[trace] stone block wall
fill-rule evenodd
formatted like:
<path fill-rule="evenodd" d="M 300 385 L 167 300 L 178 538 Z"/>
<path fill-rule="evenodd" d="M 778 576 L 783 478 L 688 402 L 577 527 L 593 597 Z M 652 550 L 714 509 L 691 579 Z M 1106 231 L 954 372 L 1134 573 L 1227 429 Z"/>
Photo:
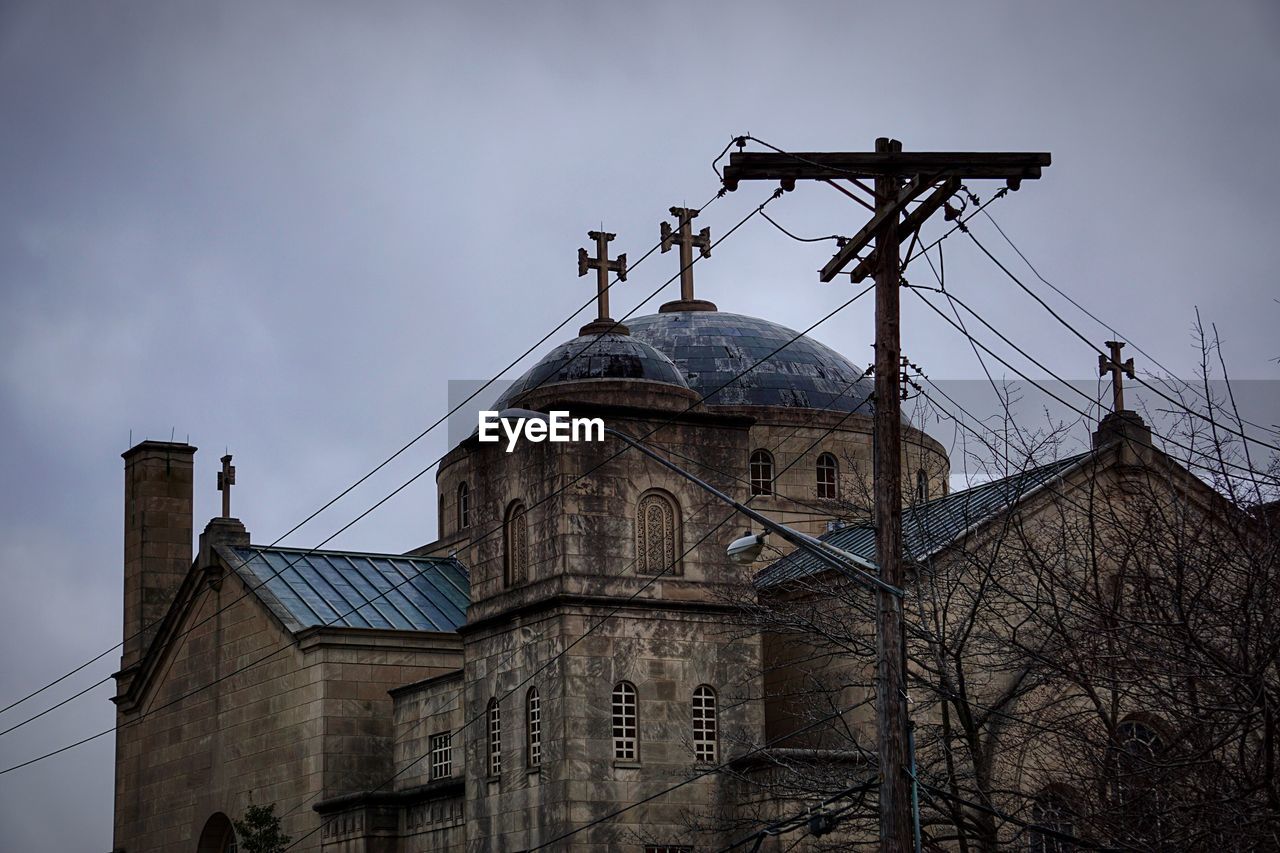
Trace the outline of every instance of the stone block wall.
<path fill-rule="evenodd" d="M 761 737 L 764 721 L 758 704 L 744 700 L 759 694 L 760 650 L 757 638 L 739 639 L 725 632 L 724 613 L 693 607 L 647 605 L 610 614 L 609 606 L 560 607 L 538 619 L 518 620 L 513 630 L 491 629 L 468 636 L 467 673 L 468 704 L 483 708 L 493 694 L 501 697 L 503 770 L 496 778 L 486 773 L 487 730 L 479 725 L 467 735 L 467 785 L 476 795 L 468 798 L 468 837 L 473 849 L 523 849 L 545 843 L 688 778 L 699 769 L 693 755 L 692 693 L 703 683 L 716 689 L 719 709 L 718 760 L 724 762 Z M 720 809 L 718 774 L 713 773 L 643 806 L 628 809 L 597 826 L 556 843 L 557 848 L 639 851 L 647 844 L 688 844 L 687 812 Z M 615 760 L 612 733 L 612 691 L 622 679 L 636 686 L 638 702 L 638 758 L 634 761 Z M 543 758 L 539 768 L 529 768 L 525 759 L 525 677 L 564 649 L 568 651 L 534 680 L 542 702 Z"/>
<path fill-rule="evenodd" d="M 319 667 L 293 647 L 292 639 L 236 581 L 227 581 L 217 590 L 206 590 L 180 629 L 191 633 L 175 642 L 158 668 L 157 678 L 135 706 L 118 711 L 116 779 L 115 846 L 133 853 L 193 849 L 207 820 L 217 812 L 239 817 L 249 802 L 276 803 L 286 832 L 298 837 L 315 827 L 315 817 L 303 803 L 322 792 L 324 743 L 323 686 Z M 299 844 L 298 851 L 318 850 L 318 837 Z M 277 648 L 280 652 L 251 667 Z M 229 609 L 197 625 L 223 607 Z"/>
<path fill-rule="evenodd" d="M 238 818 L 250 802 L 275 803 L 285 831 L 300 840 L 295 851 L 320 850 L 320 819 L 311 806 L 327 798 L 381 785 L 393 772 L 393 709 L 389 689 L 459 667 L 462 647 L 457 635 L 333 628 L 305 630 L 296 638 L 283 628 L 234 573 L 227 573 L 218 588 L 197 585 L 190 608 L 171 636 L 159 635 L 165 654 L 157 659 L 148 683 L 136 683 L 139 695 L 119 702 L 117 740 L 115 845 L 132 853 L 194 848 L 205 824 L 216 812 Z"/>

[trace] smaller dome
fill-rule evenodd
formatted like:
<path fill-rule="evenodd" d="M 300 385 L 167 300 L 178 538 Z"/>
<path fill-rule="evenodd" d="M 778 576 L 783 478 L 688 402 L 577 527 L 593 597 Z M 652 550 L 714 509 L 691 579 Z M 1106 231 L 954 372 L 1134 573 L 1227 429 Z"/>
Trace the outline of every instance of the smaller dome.
<path fill-rule="evenodd" d="M 556 383 L 605 379 L 633 379 L 674 385 L 683 388 L 689 388 L 680 370 L 671 359 L 647 343 L 625 334 L 583 335 L 557 346 L 515 382 L 493 405 L 498 410 L 508 407 L 525 392 Z"/>

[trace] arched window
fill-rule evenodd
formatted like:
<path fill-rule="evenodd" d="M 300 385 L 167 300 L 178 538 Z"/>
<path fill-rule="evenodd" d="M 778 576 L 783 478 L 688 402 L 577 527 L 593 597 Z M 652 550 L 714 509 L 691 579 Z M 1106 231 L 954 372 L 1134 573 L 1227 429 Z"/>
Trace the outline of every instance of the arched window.
<path fill-rule="evenodd" d="M 1113 771 L 1115 775 L 1115 796 L 1121 819 L 1130 837 L 1161 849 L 1161 831 L 1160 816 L 1163 806 L 1161 781 L 1158 777 L 1158 767 L 1166 747 L 1161 735 L 1150 725 L 1137 719 L 1128 719 L 1116 726 Z"/>
<path fill-rule="evenodd" d="M 1118 765 L 1122 775 L 1136 775 L 1152 770 L 1157 758 L 1164 748 L 1161 737 L 1152 727 L 1141 721 L 1130 719 L 1120 723 L 1116 730 L 1116 740 Z"/>
<path fill-rule="evenodd" d="M 718 730 L 716 693 L 709 685 L 702 685 L 695 689 L 692 699 L 693 742 L 695 758 L 698 762 L 715 763 L 717 756 L 717 744 Z"/>
<path fill-rule="evenodd" d="M 678 509 L 674 501 L 664 494 L 656 491 L 643 495 L 637 505 L 636 520 L 636 574 L 662 574 L 668 572 L 678 574 L 678 544 L 677 540 L 679 520 Z"/>
<path fill-rule="evenodd" d="M 237 853 L 238 848 L 236 835 L 231 821 L 225 814 L 218 812 L 209 817 L 204 826 L 198 841 L 197 848 L 198 853 Z"/>
<path fill-rule="evenodd" d="M 612 726 L 615 760 L 636 761 L 638 753 L 638 722 L 636 689 L 631 683 L 623 681 L 618 683 L 614 688 L 612 696 Z"/>
<path fill-rule="evenodd" d="M 928 481 L 926 471 L 922 468 L 917 471 L 916 476 L 916 500 L 919 504 L 928 501 Z"/>
<path fill-rule="evenodd" d="M 458 484 L 457 495 L 457 521 L 459 530 L 463 530 L 469 527 L 470 522 L 469 507 L 469 485 L 464 481 Z"/>
<path fill-rule="evenodd" d="M 824 452 L 818 456 L 816 470 L 817 496 L 821 499 L 836 499 L 838 495 L 838 462 L 833 454 Z"/>
<path fill-rule="evenodd" d="M 536 767 L 541 765 L 541 719 L 540 700 L 536 687 L 531 687 L 527 693 L 526 702 L 526 758 L 528 767 Z"/>
<path fill-rule="evenodd" d="M 1028 828 L 1029 853 L 1072 853 L 1075 849 L 1074 844 L 1052 833 L 1070 836 L 1076 835 L 1070 810 L 1065 800 L 1055 793 L 1047 792 L 1037 797 L 1033 802 L 1030 811 L 1030 819 L 1034 826 Z"/>
<path fill-rule="evenodd" d="M 773 495 L 774 464 L 772 456 L 766 450 L 757 450 L 751 453 L 749 465 L 751 495 Z"/>
<path fill-rule="evenodd" d="M 508 508 L 504 523 L 504 582 L 506 586 L 512 586 L 523 582 L 527 579 L 528 557 L 528 538 L 526 513 L 524 503 L 515 500 Z"/>
<path fill-rule="evenodd" d="M 496 697 L 489 700 L 487 711 L 487 769 L 490 776 L 500 776 L 502 761 L 500 706 Z"/>

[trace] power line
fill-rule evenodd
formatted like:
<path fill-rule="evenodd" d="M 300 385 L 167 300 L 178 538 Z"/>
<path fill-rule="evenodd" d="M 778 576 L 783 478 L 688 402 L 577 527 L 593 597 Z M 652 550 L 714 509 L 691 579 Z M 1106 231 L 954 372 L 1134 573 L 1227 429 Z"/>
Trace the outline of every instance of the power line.
<path fill-rule="evenodd" d="M 866 288 L 821 318 L 802 332 L 798 333 L 785 343 L 759 359 L 746 369 L 736 374 L 719 387 L 705 394 L 698 400 L 693 402 L 682 412 L 652 430 L 644 436 L 646 438 L 658 429 L 674 421 L 675 417 L 688 411 L 705 399 L 747 374 L 810 331 L 850 305 L 871 289 Z M 142 717 L 124 724 L 129 725 L 137 724 L 154 710 L 161 710 L 209 686 L 250 668 L 289 647 L 289 643 L 266 655 L 215 680 L 209 684 L 194 689 L 155 709 L 148 709 Z M 46 758 L 51 757 L 81 744 L 116 730 L 112 727 L 75 743 L 19 764 L 0 770 L 0 775 L 28 766 Z M 436 460 L 429 466 L 423 469 L 367 510 L 360 516 L 351 522 L 348 527 L 376 509 L 425 474 L 440 461 Z M 626 451 L 629 447 L 624 445 L 622 449 L 587 472 L 571 481 L 534 504 L 530 508 L 538 505 L 550 499 Z M 735 232 L 766 205 L 780 197 L 782 191 L 775 191 L 773 194 L 716 241 L 716 246 Z M 411 576 L 372 599 L 377 600 L 406 583 L 415 576 Z M 338 617 L 339 620 L 365 606 L 361 604 Z M 501 530 L 500 526 L 482 536 L 480 541 Z M 675 280 L 676 276 L 668 280 L 663 287 Z M 639 305 L 627 315 L 639 309 Z M 649 298 L 650 299 L 659 291 L 655 291 Z"/>
<path fill-rule="evenodd" d="M 592 297 L 583 304 L 475 390 L 429 426 L 335 496 L 266 546 L 257 546 L 251 556 L 241 563 L 242 566 L 266 549 L 272 548 L 307 524 L 380 471 L 430 433 L 477 396 L 485 391 L 505 373 L 529 355 L 562 329 L 579 314 L 595 302 L 597 297 Z M 156 627 L 163 621 L 161 617 L 68 672 L 0 709 L 2 714 L 38 695 L 118 649 L 131 640 Z M 233 605 L 248 594 L 296 564 L 296 560 L 273 573 L 243 595 L 222 608 L 220 612 Z M 661 242 L 655 244 L 629 267 L 633 270 L 660 248 Z M 345 527 L 302 555 L 298 559 L 315 551 L 347 529 Z M 720 190 L 699 208 L 705 209 L 725 194 Z M 678 274 L 670 279 L 639 305 L 644 305 L 676 278 Z M 620 320 L 612 326 L 596 334 L 593 343 L 620 325 Z M 590 348 L 590 344 L 570 356 L 569 364 Z M 606 290 L 611 288 L 620 280 L 616 278 L 608 283 Z M 94 684 L 94 688 L 108 680 L 109 676 Z M 26 720 L 0 734 L 4 733 L 25 724 Z M 88 690 L 84 690 L 70 698 L 76 698 Z M 41 716 L 54 708 L 50 708 L 35 717 Z M 68 700 L 64 700 L 53 707 L 59 707 Z"/>
<path fill-rule="evenodd" d="M 718 849 L 715 853 L 727 853 L 755 840 L 760 840 L 772 835 L 777 836 L 793 830 L 803 825 L 812 813 L 814 807 L 808 807 L 792 817 L 771 822 L 764 827 L 749 835 L 744 836 L 738 840 Z M 855 801 L 834 812 L 824 813 L 825 819 L 837 822 L 844 813 L 862 804 L 866 792 L 876 786 L 876 782 L 872 781 L 852 786 L 830 796 L 818 804 L 817 808 L 822 808 L 855 793 L 864 795 Z"/>
<path fill-rule="evenodd" d="M 1034 830 L 1044 835 L 1088 849 L 1102 851 L 1109 853 L 1121 853 L 1117 848 L 1107 847 L 1049 827 L 1024 820 L 979 803 L 959 797 L 923 781 L 916 779 L 919 785 L 926 795 L 935 794 L 949 800 L 1027 829 Z"/>
<path fill-rule="evenodd" d="M 702 768 L 683 780 L 649 796 L 594 819 L 533 847 L 527 849 L 526 853 L 543 849 L 619 816 L 633 809 L 659 798 L 720 770 L 765 751 L 778 743 L 805 733 L 821 725 L 841 717 L 862 703 L 858 702 L 851 706 L 842 708 L 799 729 L 777 736 L 742 754 L 709 767 Z"/>
<path fill-rule="evenodd" d="M 421 470 L 407 481 L 360 514 L 354 519 L 332 534 L 318 545 L 301 554 L 288 564 L 261 581 L 258 585 L 247 590 L 234 600 L 199 622 L 193 625 L 176 638 L 181 639 L 188 635 L 189 633 L 227 609 L 275 577 L 297 564 L 297 562 L 306 557 L 308 554 L 313 553 L 321 547 L 354 525 L 377 509 L 401 491 L 423 476 L 442 461 L 445 456 L 441 456 L 434 461 L 429 465 Z M 583 353 L 590 349 L 591 345 L 598 341 L 603 334 L 608 334 L 611 329 L 616 327 L 651 300 L 659 293 L 673 282 L 680 276 L 680 272 L 678 272 L 668 279 L 640 303 L 629 311 L 621 320 L 615 321 L 611 327 L 597 334 L 594 338 L 588 345 L 572 355 L 570 361 L 578 357 Z M 744 217 L 716 241 L 711 245 L 717 246 L 738 230 L 756 214 L 760 212 L 766 205 L 780 197 L 781 192 L 779 191 L 774 193 Z M 82 691 L 74 696 L 59 703 L 53 707 L 47 709 L 13 726 L 6 730 L 7 732 L 20 727 L 36 719 L 53 710 L 57 707 L 60 707 L 75 698 L 94 688 L 91 687 Z M 363 604 L 358 605 L 350 612 L 354 612 L 364 606 L 372 603 L 383 597 L 392 590 L 386 590 L 372 600 L 366 599 Z M 726 385 L 758 366 L 765 359 L 762 359 L 742 373 L 729 380 Z M 462 405 L 479 393 L 483 388 L 478 390 L 457 406 L 452 410 L 455 411 Z M 767 359 L 786 346 L 795 341 L 793 338 L 792 340 L 780 347 L 772 353 L 765 357 Z M 654 247 L 641 258 L 641 261 L 654 253 L 657 247 Z M 101 655 L 98 656 L 99 658 L 113 650 L 114 648 L 119 648 L 120 644 L 117 644 L 113 649 L 109 649 Z M 538 385 L 533 386 L 535 389 L 548 380 L 545 378 L 539 381 Z M 99 737 L 111 730 L 105 730 L 92 737 Z M 696 257 L 691 260 L 690 265 L 697 262 L 700 258 Z M 487 534 L 476 541 L 481 541 L 489 535 L 492 535 L 493 531 Z M 436 422 L 436 426 L 449 416 L 447 415 Z M 16 768 L 16 766 L 0 772 L 2 774 Z M 48 757 L 62 751 L 58 751 L 45 756 L 41 756 L 41 758 Z M 260 554 L 265 548 L 259 547 L 256 552 Z M 350 613 L 348 613 L 338 617 L 339 620 Z M 107 679 L 102 679 L 98 684 L 104 683 Z M 857 297 L 845 304 L 851 304 Z M 249 560 L 245 560 L 240 564 L 243 565 Z M 393 589 L 397 588 L 402 584 L 397 584 Z M 171 659 L 168 665 L 172 665 L 173 660 Z M 141 718 L 132 722 L 134 723 L 139 722 Z M 248 666 L 256 665 L 256 661 Z M 610 286 L 616 282 L 616 280 L 610 283 Z M 828 318 L 824 317 L 821 322 Z M 281 541 L 278 538 L 276 542 Z M 264 546 L 268 548 L 273 546 Z M 39 758 L 32 760 L 41 760 Z M 235 674 L 234 672 L 227 675 Z M 248 559 L 252 559 L 251 555 Z M 24 764 L 19 766 L 25 766 L 25 762 Z M 490 382 L 495 381 L 490 379 Z M 499 526 L 498 530 L 502 529 Z M 93 687 L 99 686 L 96 684 Z M 281 648 L 288 648 L 286 646 Z"/>
<path fill-rule="evenodd" d="M 1068 402 L 1005 360 L 947 316 L 923 295 L 923 291 L 935 290 L 917 285 L 907 285 L 923 302 L 959 332 L 1020 377 L 1058 402 L 1086 418 L 1091 418 L 1090 414 Z M 1012 342 L 977 313 L 948 291 L 944 294 L 949 299 L 953 299 L 1014 349 L 1061 384 L 1093 403 L 1094 401 Z M 1222 465 L 1239 470 L 1255 478 L 1260 477 L 1269 481 L 1275 479 L 1268 475 L 1223 459 L 1219 461 Z M 1193 454 L 1195 449 L 1152 429 L 1151 434 L 1169 444 Z M 1212 472 L 1217 470 L 1195 460 L 1190 456 L 1182 461 L 1189 466 Z M 1133 439 L 1126 437 L 1129 442 Z"/>
<path fill-rule="evenodd" d="M 983 243 L 970 231 L 965 231 L 968 237 L 1001 271 L 1046 310 L 1060 324 L 1083 342 L 1092 350 L 1101 355 L 1107 354 L 1067 321 L 989 251 Z M 1135 380 L 1152 392 L 1166 401 L 1193 416 L 1203 420 L 1217 429 L 1221 429 L 1237 437 L 1280 453 L 1280 445 L 1276 445 L 1248 435 L 1242 430 L 1235 430 L 1226 425 L 1217 423 L 1216 419 L 1189 407 L 1182 401 L 1168 395 L 1138 375 L 1134 375 Z"/>
<path fill-rule="evenodd" d="M 620 604 L 616 605 L 608 614 L 598 619 L 579 637 L 498 698 L 500 703 L 520 690 L 624 608 L 673 568 L 681 560 L 706 541 L 737 515 L 737 511 L 733 510 L 659 572 L 649 578 Z M 679 417 L 753 370 L 870 291 L 870 286 L 802 331 L 796 334 L 784 344 L 716 388 L 707 392 L 680 412 L 650 430 L 640 440 L 647 439 L 664 426 L 670 425 Z M 779 473 L 784 473 L 799 462 L 810 451 L 855 413 L 851 411 L 846 413 L 834 424 L 813 440 L 805 451 L 795 456 Z M 533 508 L 593 473 L 629 449 L 630 445 L 625 445 L 607 459 L 563 486 L 554 493 L 532 505 Z M 374 793 L 390 784 L 426 757 L 427 753 L 423 753 L 367 793 Z M 457 732 L 464 732 L 474 723 L 484 718 L 487 709 L 482 709 L 465 721 Z M 291 847 L 318 831 L 317 827 L 296 840 Z M 799 430 L 798 425 L 788 437 L 779 441 L 778 448 Z M 421 715 L 414 725 L 415 730 L 428 715 Z M 459 698 L 463 692 L 462 687 L 451 697 L 451 701 Z M 514 650 L 499 668 L 509 662 L 516 655 Z M 703 502 L 704 507 L 714 503 L 714 498 Z M 861 376 L 850 381 L 847 387 L 851 387 Z M 499 527 L 484 536 L 486 537 L 500 531 Z M 758 495 L 749 496 L 747 503 L 753 501 Z M 628 567 L 634 566 L 638 560 L 632 560 Z M 317 796 L 312 794 L 304 803 Z M 436 713 L 444 706 L 442 702 Z"/>
<path fill-rule="evenodd" d="M 1084 314 L 1114 335 L 1122 337 L 1141 354 L 1162 370 L 1171 378 L 1176 378 L 1175 373 L 1126 335 L 1122 335 L 1115 327 L 1104 321 L 1042 275 L 1037 268 L 1014 242 L 988 211 L 983 213 L 1004 239 L 1038 279 Z M 1209 398 L 1192 383 L 1182 380 L 1181 384 L 1209 403 Z M 1275 428 L 1240 418 L 1243 422 L 1268 432 L 1273 432 Z"/>
<path fill-rule="evenodd" d="M 162 710 L 233 676 L 252 668 L 291 647 L 294 643 L 290 642 L 276 648 L 247 664 L 218 677 L 209 682 L 177 696 L 163 704 L 154 708 L 148 708 L 139 718 L 123 723 L 120 728 L 135 725 L 141 722 L 151 713 Z M 81 740 L 29 760 L 0 770 L 0 776 L 56 755 L 110 733 L 117 731 L 117 727 L 113 726 Z M 418 575 L 409 575 L 375 598 L 379 598 L 398 589 Z M 353 613 L 365 605 L 360 604 L 340 614 L 332 622 L 324 624 L 330 625 Z"/>
<path fill-rule="evenodd" d="M 594 302 L 594 297 L 585 303 L 523 353 L 407 444 L 341 493 L 267 546 L 257 546 L 252 554 L 241 562 L 241 567 L 267 549 L 271 548 L 331 506 L 398 456 L 486 389 L 504 373 L 543 343 Z M 215 617 L 284 572 L 294 567 L 300 561 L 340 535 L 383 503 L 385 499 L 360 515 L 318 544 L 304 552 L 214 613 L 187 629 L 183 636 Z M 607 328 L 595 334 L 588 344 L 570 355 L 566 365 L 587 353 L 605 335 L 611 332 L 673 282 L 686 270 L 687 266 L 668 279 L 625 315 Z M 91 660 L 8 706 L 1 713 L 35 696 L 122 646 L 130 637 L 101 653 Z M 109 680 L 113 676 L 107 676 L 89 687 L 1 732 L 0 736 L 22 726 L 75 699 Z M 712 244 L 718 246 L 757 213 L 762 213 L 765 205 L 779 197 L 781 193 L 776 192 Z M 635 268 L 661 247 L 661 241 L 653 246 L 629 268 Z M 413 479 L 419 478 L 444 459 L 442 455 Z M 725 194 L 722 190 L 703 205 L 702 210 Z M 163 621 L 163 618 L 141 629 L 135 636 Z M 549 380 L 547 376 L 532 387 L 537 388 Z M 607 285 L 606 290 L 621 280 L 616 278 Z M 694 257 L 688 267 L 701 258 Z"/>
<path fill-rule="evenodd" d="M 787 229 L 777 222 L 767 214 L 762 213 L 762 217 L 772 225 L 776 229 L 791 239 L 798 242 L 807 243 L 834 241 L 838 243 L 845 238 L 839 235 L 831 235 L 820 237 L 807 238 L 798 236 Z"/>

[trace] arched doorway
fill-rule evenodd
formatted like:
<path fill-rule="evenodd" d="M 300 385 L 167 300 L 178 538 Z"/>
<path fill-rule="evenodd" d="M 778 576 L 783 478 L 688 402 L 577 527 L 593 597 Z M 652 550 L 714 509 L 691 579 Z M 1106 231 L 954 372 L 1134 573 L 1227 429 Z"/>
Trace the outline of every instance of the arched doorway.
<path fill-rule="evenodd" d="M 219 812 L 213 814 L 206 822 L 198 842 L 197 853 L 237 853 L 237 841 L 234 829 L 230 820 L 225 814 Z"/>

